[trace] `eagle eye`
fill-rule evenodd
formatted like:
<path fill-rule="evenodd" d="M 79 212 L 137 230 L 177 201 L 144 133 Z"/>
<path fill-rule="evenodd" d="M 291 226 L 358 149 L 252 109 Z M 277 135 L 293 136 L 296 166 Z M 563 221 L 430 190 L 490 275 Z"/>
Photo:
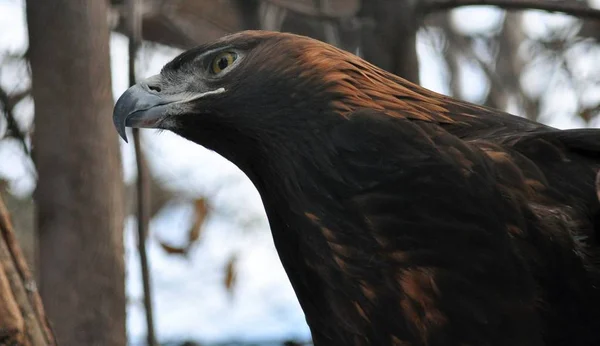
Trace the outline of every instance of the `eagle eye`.
<path fill-rule="evenodd" d="M 214 74 L 218 74 L 220 73 L 232 65 L 236 60 L 238 56 L 235 52 L 222 52 L 215 57 L 212 61 L 210 68 L 210 72 Z"/>

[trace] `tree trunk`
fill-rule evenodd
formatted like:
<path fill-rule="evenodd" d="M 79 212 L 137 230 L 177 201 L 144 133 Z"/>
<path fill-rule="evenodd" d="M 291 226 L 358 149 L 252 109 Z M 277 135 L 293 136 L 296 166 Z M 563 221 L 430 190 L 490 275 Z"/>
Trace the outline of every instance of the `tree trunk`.
<path fill-rule="evenodd" d="M 33 137 L 34 158 L 39 174 L 37 189 L 34 195 L 37 206 L 37 226 L 39 234 L 39 266 L 41 295 L 60 345 L 126 345 L 123 234 L 124 204 L 119 144 L 111 121 L 112 105 L 109 48 L 109 33 L 106 1 L 56 0 L 27 0 L 27 6 L 33 93 L 35 104 L 35 131 Z"/>
<path fill-rule="evenodd" d="M 415 0 L 405 0 L 401 1 L 391 0 L 372 0 L 370 1 L 363 1 L 360 16 L 370 20 L 371 24 L 363 28 L 361 40 L 364 58 L 379 67 L 415 83 L 419 84 L 419 66 L 416 45 L 416 35 L 421 23 L 421 19 L 418 4 Z"/>

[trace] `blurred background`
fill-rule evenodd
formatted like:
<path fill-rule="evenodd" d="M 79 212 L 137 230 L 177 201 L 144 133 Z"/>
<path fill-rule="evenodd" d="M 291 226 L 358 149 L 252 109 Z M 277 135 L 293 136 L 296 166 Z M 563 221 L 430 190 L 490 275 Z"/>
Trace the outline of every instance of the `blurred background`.
<path fill-rule="evenodd" d="M 118 139 L 111 120 L 113 102 L 128 86 L 129 7 L 124 1 L 36 0 L 0 0 L 0 194 L 8 207 L 27 260 L 36 275 L 48 316 L 62 345 L 79 345 L 83 339 L 94 345 L 146 345 L 146 324 L 136 231 L 136 180 L 138 173 L 133 145 Z M 137 79 L 158 73 L 162 65 L 187 48 L 245 29 L 264 29 L 300 33 L 334 44 L 403 77 L 438 92 L 507 111 L 560 128 L 598 127 L 600 108 L 600 22 L 536 10 L 510 11 L 488 6 L 445 6 L 460 1 L 430 0 L 138 0 L 137 4 L 142 42 L 134 56 Z M 216 154 L 167 132 L 141 131 L 141 143 L 148 171 L 151 198 L 147 200 L 151 218 L 147 239 L 156 335 L 160 345 L 290 345 L 310 343 L 309 329 L 275 251 L 262 203 L 250 181 L 233 165 Z M 566 3 L 600 9 L 600 0 L 570 1 Z"/>

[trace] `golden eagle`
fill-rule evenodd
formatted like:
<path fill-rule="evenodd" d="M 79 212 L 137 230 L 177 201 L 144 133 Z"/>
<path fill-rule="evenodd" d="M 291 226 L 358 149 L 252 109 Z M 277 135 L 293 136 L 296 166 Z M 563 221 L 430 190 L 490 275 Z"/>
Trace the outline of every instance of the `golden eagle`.
<path fill-rule="evenodd" d="M 117 102 L 112 120 L 125 140 L 125 126 L 166 129 L 218 153 L 237 165 L 252 180 L 263 200 L 277 250 L 308 321 L 315 345 L 491 346 L 600 345 L 599 203 L 594 183 L 600 164 L 600 131 L 592 129 L 560 130 L 495 110 L 440 95 L 380 69 L 351 54 L 310 38 L 289 34 L 247 30 L 185 52 L 166 64 L 159 74 L 130 87 Z"/>

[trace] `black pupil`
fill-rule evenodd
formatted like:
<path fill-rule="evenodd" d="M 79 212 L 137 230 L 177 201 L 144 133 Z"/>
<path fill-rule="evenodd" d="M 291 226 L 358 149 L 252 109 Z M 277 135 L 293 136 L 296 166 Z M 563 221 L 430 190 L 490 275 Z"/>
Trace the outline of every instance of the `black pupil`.
<path fill-rule="evenodd" d="M 227 58 L 225 57 L 221 57 L 218 62 L 217 64 L 220 70 L 223 70 L 229 66 L 229 62 Z"/>

